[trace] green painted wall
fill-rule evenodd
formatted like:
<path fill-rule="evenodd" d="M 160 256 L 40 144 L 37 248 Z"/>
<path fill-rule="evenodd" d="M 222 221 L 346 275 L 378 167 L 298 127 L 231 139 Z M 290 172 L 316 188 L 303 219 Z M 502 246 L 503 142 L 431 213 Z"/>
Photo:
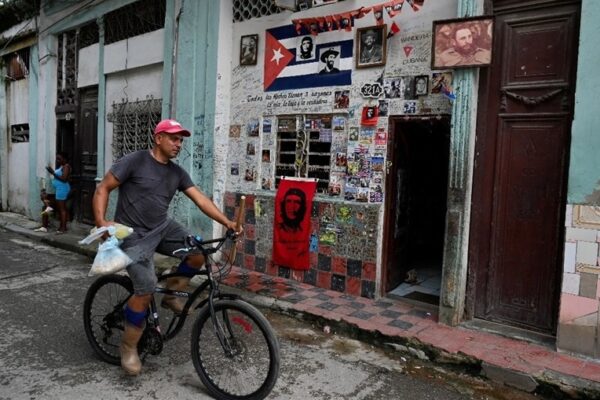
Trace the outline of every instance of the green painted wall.
<path fill-rule="evenodd" d="M 175 111 L 173 117 L 192 131 L 192 136 L 184 142 L 185 149 L 179 156 L 179 161 L 190 174 L 194 182 L 207 196 L 212 196 L 213 188 L 213 157 L 214 142 L 213 137 L 217 79 L 218 37 L 219 15 L 219 1 L 206 1 L 186 0 L 182 5 L 178 30 L 177 54 L 175 62 L 175 84 L 176 90 L 172 106 Z M 172 209 L 178 220 L 182 220 L 193 229 L 198 229 L 206 233 L 212 232 L 212 220 L 202 214 L 186 197 L 183 201 L 180 197 Z"/>
<path fill-rule="evenodd" d="M 568 196 L 568 203 L 573 204 L 600 205 L 600 108 L 597 102 L 597 98 L 600 92 L 600 75 L 597 70 L 600 63 L 600 48 L 597 44 L 600 34 L 600 0 L 583 0 L 582 9 L 576 90 L 575 97 L 575 114 L 572 129 L 572 140 L 569 175 Z"/>
<path fill-rule="evenodd" d="M 30 47 L 30 67 L 28 92 L 29 100 L 29 126 L 30 130 L 29 147 L 29 188 L 28 211 L 28 216 L 35 216 L 40 207 L 40 199 L 39 194 L 40 190 L 40 186 L 36 177 L 36 168 L 38 156 L 38 138 L 40 134 L 38 130 L 38 100 L 40 95 L 39 84 L 38 80 L 40 68 L 38 52 L 38 46 L 36 45 Z"/>

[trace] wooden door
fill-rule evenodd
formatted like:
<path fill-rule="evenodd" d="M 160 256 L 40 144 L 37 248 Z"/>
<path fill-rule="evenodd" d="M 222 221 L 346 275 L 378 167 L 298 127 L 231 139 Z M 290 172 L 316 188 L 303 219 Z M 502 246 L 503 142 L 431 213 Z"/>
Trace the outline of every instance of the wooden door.
<path fill-rule="evenodd" d="M 80 107 L 74 163 L 74 177 L 78 182 L 75 198 L 77 209 L 78 220 L 85 223 L 94 224 L 92 208 L 92 198 L 95 190 L 97 170 L 97 149 L 98 91 L 96 87 L 85 89 L 80 92 Z"/>
<path fill-rule="evenodd" d="M 482 71 L 476 146 L 470 238 L 470 293 L 471 309 L 475 317 L 555 335 L 561 279 L 566 184 L 575 81 L 580 5 L 579 1 L 519 1 L 493 1 L 495 20 L 494 62 L 491 67 Z"/>

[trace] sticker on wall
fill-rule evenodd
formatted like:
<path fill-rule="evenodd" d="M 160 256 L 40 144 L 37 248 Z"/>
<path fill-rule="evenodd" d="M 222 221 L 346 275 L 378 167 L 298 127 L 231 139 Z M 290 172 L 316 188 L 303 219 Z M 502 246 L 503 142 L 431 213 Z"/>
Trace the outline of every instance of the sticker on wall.
<path fill-rule="evenodd" d="M 383 193 L 381 185 L 375 185 L 370 188 L 369 193 L 369 202 L 372 203 L 379 203 L 383 202 Z"/>
<path fill-rule="evenodd" d="M 247 166 L 246 170 L 245 171 L 244 180 L 250 182 L 251 182 L 255 181 L 256 177 L 256 172 L 254 166 Z"/>
<path fill-rule="evenodd" d="M 261 157 L 262 162 L 270 163 L 271 161 L 270 150 L 268 149 L 264 149 L 266 150 L 262 150 L 262 159 Z"/>
<path fill-rule="evenodd" d="M 255 144 L 253 143 L 247 143 L 247 155 L 251 155 L 251 156 L 255 155 L 256 150 L 255 148 Z"/>
<path fill-rule="evenodd" d="M 335 231 L 332 231 L 328 230 L 326 231 L 321 233 L 321 235 L 319 239 L 321 244 L 328 245 L 335 245 L 337 241 L 337 236 Z"/>
<path fill-rule="evenodd" d="M 247 132 L 248 136 L 252 137 L 256 137 L 259 136 L 259 123 L 258 119 L 252 119 L 247 125 Z"/>
<path fill-rule="evenodd" d="M 338 209 L 337 215 L 336 217 L 336 221 L 340 223 L 349 223 L 351 220 L 352 215 L 351 212 L 351 208 L 347 206 L 340 206 Z"/>
<path fill-rule="evenodd" d="M 383 88 L 380 84 L 376 82 L 376 83 L 364 83 L 360 90 L 362 97 L 367 98 L 371 98 L 376 99 L 383 95 Z"/>
<path fill-rule="evenodd" d="M 271 119 L 263 119 L 263 123 L 262 128 L 263 133 L 271 133 L 272 123 Z"/>
<path fill-rule="evenodd" d="M 388 101 L 386 100 L 379 100 L 378 104 L 379 116 L 382 117 L 387 116 L 388 114 Z"/>
<path fill-rule="evenodd" d="M 269 178 L 262 178 L 261 183 L 261 188 L 264 190 L 271 190 L 272 188 L 272 180 L 269 176 Z"/>
<path fill-rule="evenodd" d="M 324 129 L 320 129 L 319 134 L 319 141 L 322 142 L 328 142 L 328 143 L 332 141 L 332 130 L 330 129 L 326 129 L 322 128 Z"/>
<path fill-rule="evenodd" d="M 417 106 L 417 102 L 415 101 L 406 101 L 403 106 L 403 113 L 406 114 L 415 114 L 416 112 Z"/>
<path fill-rule="evenodd" d="M 350 91 L 348 90 L 343 90 L 339 91 L 335 91 L 334 98 L 334 108 L 337 109 L 344 109 L 348 108 L 350 100 Z"/>
<path fill-rule="evenodd" d="M 240 175 L 239 174 L 239 163 L 232 163 L 230 169 L 230 174 L 234 176 Z"/>
<path fill-rule="evenodd" d="M 357 127 L 353 127 L 349 128 L 348 140 L 351 141 L 358 141 L 359 135 L 359 128 Z"/>
<path fill-rule="evenodd" d="M 369 189 L 367 188 L 358 188 L 357 191 L 355 200 L 358 202 L 368 202 L 369 198 Z"/>
<path fill-rule="evenodd" d="M 383 157 L 371 157 L 371 170 L 374 172 L 381 172 L 383 171 L 384 159 Z"/>
<path fill-rule="evenodd" d="M 333 130 L 337 131 L 341 131 L 345 130 L 346 120 L 346 118 L 342 116 L 333 116 L 332 120 L 332 124 Z"/>
<path fill-rule="evenodd" d="M 378 107 L 376 106 L 365 106 L 362 111 L 361 120 L 361 125 L 366 126 L 375 126 L 377 125 L 378 117 Z"/>
<path fill-rule="evenodd" d="M 240 137 L 241 129 L 241 125 L 231 125 L 229 131 L 229 137 L 234 138 L 238 138 Z"/>
<path fill-rule="evenodd" d="M 309 247 L 309 252 L 317 252 L 318 250 L 318 238 L 316 234 L 311 234 L 310 238 Z"/>
<path fill-rule="evenodd" d="M 347 163 L 347 157 L 346 153 L 341 152 L 337 152 L 335 156 L 335 166 L 338 167 L 346 167 Z"/>
<path fill-rule="evenodd" d="M 361 128 L 359 136 L 359 143 L 369 145 L 373 143 L 374 135 L 374 128 Z"/>
<path fill-rule="evenodd" d="M 345 178 L 345 172 L 331 172 L 330 177 L 328 188 L 328 194 L 331 196 L 337 196 L 341 195 L 342 191 L 343 182 Z"/>
<path fill-rule="evenodd" d="M 386 145 L 387 143 L 387 133 L 384 128 L 378 128 L 375 135 L 375 139 L 374 141 L 375 145 Z"/>
<path fill-rule="evenodd" d="M 356 199 L 357 189 L 357 188 L 352 186 L 346 185 L 344 191 L 344 199 L 348 201 L 353 201 Z"/>

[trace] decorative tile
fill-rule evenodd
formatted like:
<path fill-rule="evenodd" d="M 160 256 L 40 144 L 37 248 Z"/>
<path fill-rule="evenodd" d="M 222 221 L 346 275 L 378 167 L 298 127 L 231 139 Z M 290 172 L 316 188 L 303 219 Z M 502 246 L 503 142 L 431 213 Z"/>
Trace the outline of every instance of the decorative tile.
<path fill-rule="evenodd" d="M 255 271 L 264 273 L 266 270 L 266 261 L 264 257 L 255 257 Z"/>
<path fill-rule="evenodd" d="M 280 266 L 278 272 L 278 276 L 281 277 L 288 279 L 289 279 L 291 274 L 290 269 L 291 268 Z"/>
<path fill-rule="evenodd" d="M 357 297 L 361 295 L 361 281 L 359 278 L 351 277 L 348 276 L 346 280 L 346 293 L 350 294 Z"/>
<path fill-rule="evenodd" d="M 360 260 L 352 259 L 348 259 L 347 262 L 347 275 L 351 277 L 355 277 L 359 278 L 361 277 L 362 269 L 362 261 Z"/>
<path fill-rule="evenodd" d="M 310 269 L 305 271 L 304 270 L 304 275 L 303 282 L 311 285 L 315 285 L 316 283 L 316 270 L 314 269 Z"/>
<path fill-rule="evenodd" d="M 331 286 L 331 273 L 329 272 L 321 271 L 317 271 L 317 286 L 322 287 L 320 288 L 325 288 L 329 289 Z"/>
<path fill-rule="evenodd" d="M 327 272 L 331 271 L 331 257 L 322 254 L 318 254 L 318 269 L 322 271 L 327 271 Z"/>
<path fill-rule="evenodd" d="M 339 307 L 339 305 L 329 302 L 325 302 L 323 303 L 318 305 L 317 307 L 330 311 L 334 310 Z"/>
<path fill-rule="evenodd" d="M 362 276 L 362 280 L 375 281 L 376 277 L 376 266 L 374 262 L 363 262 L 362 265 L 363 271 Z"/>
<path fill-rule="evenodd" d="M 244 249 L 244 253 L 251 255 L 255 255 L 255 241 L 253 240 L 245 240 Z"/>
<path fill-rule="evenodd" d="M 368 320 L 370 318 L 374 316 L 374 314 L 364 311 L 360 310 L 358 311 L 353 312 L 355 313 L 350 314 L 350 316 L 364 320 Z"/>
<path fill-rule="evenodd" d="M 366 298 L 373 299 L 375 296 L 375 282 L 371 281 L 362 281 L 361 284 L 361 296 Z"/>
<path fill-rule="evenodd" d="M 411 328 L 412 328 L 413 324 L 410 323 L 399 319 L 397 319 L 392 321 L 387 325 L 407 330 Z"/>
<path fill-rule="evenodd" d="M 404 314 L 396 311 L 389 310 L 385 310 L 381 312 L 380 311 L 380 315 L 385 317 L 389 317 L 390 318 L 395 319 Z"/>
<path fill-rule="evenodd" d="M 341 257 L 332 257 L 331 260 L 332 268 L 332 272 L 341 275 L 346 275 L 346 259 Z"/>
<path fill-rule="evenodd" d="M 334 274 L 333 273 L 331 280 L 331 289 L 340 292 L 345 292 L 345 281 L 346 277 L 342 275 Z"/>

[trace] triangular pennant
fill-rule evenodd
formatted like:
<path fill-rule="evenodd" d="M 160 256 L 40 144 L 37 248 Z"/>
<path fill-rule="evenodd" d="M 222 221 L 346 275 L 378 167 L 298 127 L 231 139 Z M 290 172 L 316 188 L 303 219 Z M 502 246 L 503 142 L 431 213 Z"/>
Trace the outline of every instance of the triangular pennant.
<path fill-rule="evenodd" d="M 407 45 L 403 47 L 404 52 L 406 57 L 409 57 L 411 53 L 414 48 L 412 45 Z"/>
<path fill-rule="evenodd" d="M 377 25 L 383 25 L 384 21 L 383 16 L 383 6 L 381 5 L 376 5 L 378 6 L 374 6 L 373 9 L 374 15 L 376 22 Z"/>
<path fill-rule="evenodd" d="M 390 28 L 387 37 L 388 39 L 393 36 L 400 31 L 400 27 L 397 25 L 395 21 L 390 25 Z"/>

